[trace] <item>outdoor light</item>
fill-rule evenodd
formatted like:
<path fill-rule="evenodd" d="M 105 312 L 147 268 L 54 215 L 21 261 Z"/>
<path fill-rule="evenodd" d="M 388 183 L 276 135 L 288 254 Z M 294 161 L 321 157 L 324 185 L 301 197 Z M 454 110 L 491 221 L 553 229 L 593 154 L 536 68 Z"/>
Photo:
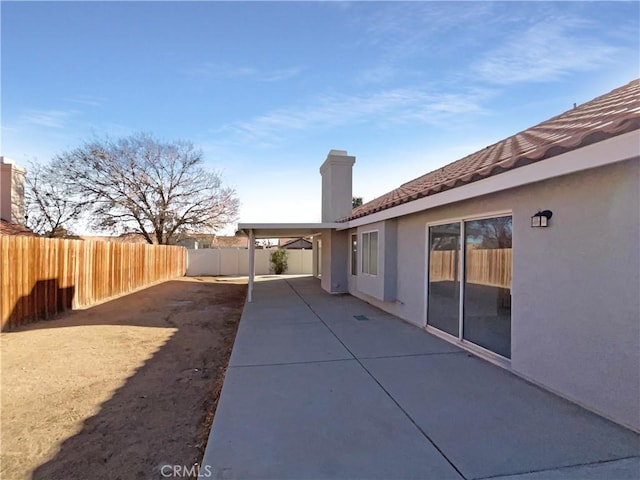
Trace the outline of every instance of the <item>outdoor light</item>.
<path fill-rule="evenodd" d="M 542 211 L 539 211 L 531 217 L 531 227 L 547 227 L 550 219 L 553 215 L 550 210 L 546 210 Z"/>

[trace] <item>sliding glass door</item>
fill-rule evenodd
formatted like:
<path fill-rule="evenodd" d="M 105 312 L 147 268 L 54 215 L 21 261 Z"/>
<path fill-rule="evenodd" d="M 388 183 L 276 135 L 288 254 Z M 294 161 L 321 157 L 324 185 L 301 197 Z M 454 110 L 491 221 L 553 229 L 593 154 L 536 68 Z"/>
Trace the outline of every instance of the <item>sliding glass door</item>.
<path fill-rule="evenodd" d="M 512 216 L 502 216 L 429 227 L 429 267 L 427 324 L 456 337 L 473 343 L 507 358 L 511 358 L 511 283 L 512 261 Z"/>
<path fill-rule="evenodd" d="M 463 315 L 463 338 L 507 358 L 511 358 L 511 309 L 512 217 L 499 217 L 465 222 L 465 273 Z"/>
<path fill-rule="evenodd" d="M 453 223 L 429 228 L 429 246 L 428 311 L 428 324 L 457 337 L 459 333 L 460 287 L 461 275 L 460 260 L 461 232 L 460 223 Z"/>

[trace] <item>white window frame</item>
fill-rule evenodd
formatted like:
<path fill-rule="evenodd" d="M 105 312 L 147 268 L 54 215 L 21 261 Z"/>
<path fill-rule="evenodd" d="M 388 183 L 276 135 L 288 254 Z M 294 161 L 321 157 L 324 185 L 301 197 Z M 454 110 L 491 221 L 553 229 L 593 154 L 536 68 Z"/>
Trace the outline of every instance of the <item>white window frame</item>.
<path fill-rule="evenodd" d="M 507 368 L 511 367 L 511 360 L 463 338 L 464 296 L 464 290 L 466 263 L 466 222 L 508 216 L 514 218 L 513 210 L 498 210 L 461 217 L 452 217 L 432 222 L 427 222 L 426 227 L 425 254 L 425 269 L 424 310 L 423 314 L 425 329 L 437 336 L 468 350 L 497 365 Z M 459 297 L 458 335 L 454 336 L 428 324 L 428 306 L 429 298 L 428 293 L 430 250 L 430 243 L 429 228 L 453 223 L 460 223 L 460 234 L 461 242 L 460 261 L 461 277 Z M 515 236 L 512 236 L 512 248 L 515 248 Z M 511 320 L 513 326 L 513 310 Z"/>
<path fill-rule="evenodd" d="M 379 253 L 380 239 L 379 230 L 371 230 L 365 231 L 360 233 L 361 245 L 361 266 L 360 270 L 363 275 L 374 277 L 378 275 L 379 267 Z M 376 249 L 375 253 L 371 251 L 371 234 L 375 233 L 376 237 Z M 371 259 L 373 258 L 372 253 L 374 253 L 376 262 L 375 267 L 375 273 L 371 273 Z M 365 242 L 365 235 L 367 239 Z M 365 260 L 365 254 L 366 256 L 366 263 Z"/>
<path fill-rule="evenodd" d="M 359 245 L 358 236 L 357 232 L 350 235 L 350 270 L 351 276 L 358 276 L 358 257 Z M 355 252 L 354 249 L 354 240 L 355 242 Z M 355 260 L 355 265 L 353 264 Z"/>

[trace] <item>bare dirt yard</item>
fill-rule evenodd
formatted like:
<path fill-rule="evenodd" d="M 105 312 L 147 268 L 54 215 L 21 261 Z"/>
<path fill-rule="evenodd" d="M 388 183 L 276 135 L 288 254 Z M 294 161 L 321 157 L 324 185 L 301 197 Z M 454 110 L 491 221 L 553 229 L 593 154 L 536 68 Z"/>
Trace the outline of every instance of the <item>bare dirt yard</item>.
<path fill-rule="evenodd" d="M 164 465 L 192 466 L 201 459 L 246 294 L 246 282 L 229 278 L 195 277 L 169 281 L 85 310 L 70 312 L 52 320 L 35 323 L 0 335 L 1 363 L 1 457 L 0 478 L 7 480 L 22 479 L 71 480 L 106 479 L 161 479 Z"/>

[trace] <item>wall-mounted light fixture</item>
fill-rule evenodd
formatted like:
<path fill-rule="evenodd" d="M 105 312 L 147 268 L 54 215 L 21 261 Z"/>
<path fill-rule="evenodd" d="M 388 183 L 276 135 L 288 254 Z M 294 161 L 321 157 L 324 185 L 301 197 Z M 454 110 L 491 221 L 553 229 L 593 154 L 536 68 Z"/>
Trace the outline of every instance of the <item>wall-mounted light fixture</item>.
<path fill-rule="evenodd" d="M 550 210 L 546 210 L 542 211 L 539 211 L 531 217 L 531 227 L 547 227 L 549 223 L 549 219 L 551 218 L 553 214 Z"/>

